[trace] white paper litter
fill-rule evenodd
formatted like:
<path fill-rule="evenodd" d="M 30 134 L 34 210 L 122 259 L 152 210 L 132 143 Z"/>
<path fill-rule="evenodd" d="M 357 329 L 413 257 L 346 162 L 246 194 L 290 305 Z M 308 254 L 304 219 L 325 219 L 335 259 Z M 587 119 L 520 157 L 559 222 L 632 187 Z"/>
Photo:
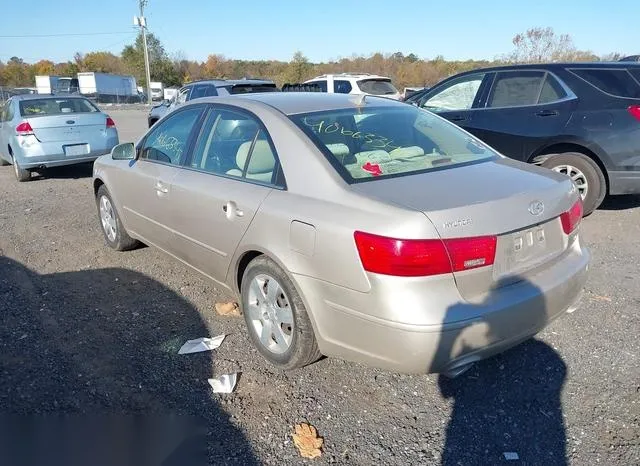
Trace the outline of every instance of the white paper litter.
<path fill-rule="evenodd" d="M 217 378 L 207 379 L 212 388 L 214 393 L 232 393 L 235 387 L 237 380 L 237 373 L 228 374 L 222 375 Z"/>
<path fill-rule="evenodd" d="M 219 347 L 227 335 L 223 334 L 213 338 L 209 338 L 205 337 L 192 340 L 189 340 L 179 349 L 178 354 L 186 354 L 207 351 L 213 350 Z"/>
<path fill-rule="evenodd" d="M 510 461 L 519 460 L 519 456 L 518 453 L 514 452 L 505 452 L 503 453 L 505 460 Z"/>

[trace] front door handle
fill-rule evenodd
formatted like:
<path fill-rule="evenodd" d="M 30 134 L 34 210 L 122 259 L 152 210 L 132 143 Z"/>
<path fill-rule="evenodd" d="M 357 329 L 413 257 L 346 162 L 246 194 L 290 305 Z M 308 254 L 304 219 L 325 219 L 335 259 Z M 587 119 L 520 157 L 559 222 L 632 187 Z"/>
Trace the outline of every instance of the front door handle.
<path fill-rule="evenodd" d="M 462 121 L 466 121 L 467 119 L 467 117 L 461 115 L 457 115 L 449 117 L 450 121 L 457 121 L 455 122 Z"/>
<path fill-rule="evenodd" d="M 223 211 L 225 212 L 228 219 L 233 219 L 233 217 L 243 217 L 244 213 L 241 209 L 238 208 L 236 203 L 233 201 L 228 201 L 227 203 L 223 205 Z"/>
<path fill-rule="evenodd" d="M 540 111 L 535 113 L 535 115 L 542 117 L 552 116 L 556 116 L 559 114 L 558 111 L 550 110 L 542 110 Z"/>
<path fill-rule="evenodd" d="M 166 194 L 170 191 L 169 190 L 168 186 L 163 183 L 163 182 L 158 180 L 156 183 L 155 188 L 155 189 L 158 193 L 159 194 Z"/>

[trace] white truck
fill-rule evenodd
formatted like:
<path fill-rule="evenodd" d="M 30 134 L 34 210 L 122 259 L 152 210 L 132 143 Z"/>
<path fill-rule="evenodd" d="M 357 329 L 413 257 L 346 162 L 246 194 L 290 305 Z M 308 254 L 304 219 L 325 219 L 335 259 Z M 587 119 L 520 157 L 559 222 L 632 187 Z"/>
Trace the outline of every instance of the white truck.
<path fill-rule="evenodd" d="M 89 72 L 81 72 L 77 74 L 77 78 L 59 78 L 57 84 L 55 94 L 79 94 L 102 103 L 127 103 L 140 102 L 141 98 L 137 90 L 136 81 L 134 77 L 103 73 Z"/>
<path fill-rule="evenodd" d="M 38 94 L 52 94 L 56 88 L 58 81 L 61 77 L 49 75 L 36 75 L 35 78 L 36 89 Z"/>
<path fill-rule="evenodd" d="M 162 82 L 152 82 L 154 81 L 150 82 L 150 86 L 152 98 L 152 100 L 157 101 L 163 100 L 164 96 L 164 87 Z"/>

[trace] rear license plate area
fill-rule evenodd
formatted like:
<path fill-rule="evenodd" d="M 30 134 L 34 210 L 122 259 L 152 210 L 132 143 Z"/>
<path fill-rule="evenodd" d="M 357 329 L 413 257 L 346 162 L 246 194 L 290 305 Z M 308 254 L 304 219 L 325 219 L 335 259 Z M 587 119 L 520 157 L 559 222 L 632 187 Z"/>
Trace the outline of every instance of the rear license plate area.
<path fill-rule="evenodd" d="M 494 267 L 494 279 L 498 280 L 507 276 L 524 272 L 551 260 L 561 254 L 565 248 L 561 227 L 558 221 L 555 219 L 543 224 L 532 226 L 522 230 L 499 236 Z"/>
<path fill-rule="evenodd" d="M 63 146 L 63 151 L 66 156 L 77 156 L 86 155 L 90 153 L 90 149 L 88 144 L 75 144 L 71 145 L 67 145 Z"/>

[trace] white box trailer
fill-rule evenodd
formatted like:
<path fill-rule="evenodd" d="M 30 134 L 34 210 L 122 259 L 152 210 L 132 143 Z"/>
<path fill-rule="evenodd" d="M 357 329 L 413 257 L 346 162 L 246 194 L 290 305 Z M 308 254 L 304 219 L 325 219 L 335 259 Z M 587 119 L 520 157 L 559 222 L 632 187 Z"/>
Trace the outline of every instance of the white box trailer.
<path fill-rule="evenodd" d="M 135 79 L 133 76 L 128 76 L 91 72 L 81 72 L 77 74 L 80 94 L 93 99 L 99 102 L 120 103 L 126 103 L 137 102 L 140 100 Z"/>
<path fill-rule="evenodd" d="M 165 88 L 163 92 L 164 96 L 164 100 L 171 100 L 177 93 L 178 89 L 174 87 L 168 87 L 170 88 Z"/>
<path fill-rule="evenodd" d="M 50 75 L 36 75 L 35 78 L 36 89 L 38 94 L 51 94 L 55 91 L 59 77 Z"/>

